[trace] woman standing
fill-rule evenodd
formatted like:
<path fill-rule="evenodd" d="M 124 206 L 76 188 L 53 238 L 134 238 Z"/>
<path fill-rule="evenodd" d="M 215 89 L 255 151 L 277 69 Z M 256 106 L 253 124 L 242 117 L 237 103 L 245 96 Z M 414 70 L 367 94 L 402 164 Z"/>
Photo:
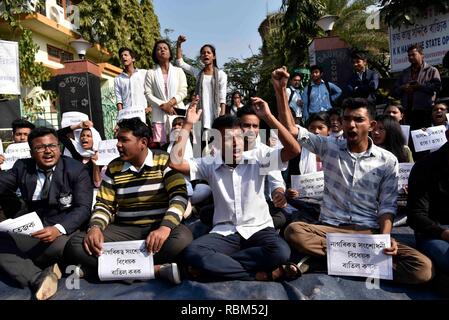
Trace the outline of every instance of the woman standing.
<path fill-rule="evenodd" d="M 173 57 L 170 46 L 166 40 L 160 40 L 155 43 L 152 54 L 152 58 L 155 63 L 155 68 L 147 72 L 144 85 L 145 95 L 152 107 L 152 116 L 153 142 L 157 142 L 161 145 L 166 143 L 167 139 L 168 126 L 166 124 L 168 119 L 168 115 L 172 115 L 176 114 L 175 108 L 185 109 L 183 101 L 187 94 L 187 84 L 186 77 L 182 69 L 174 66 L 170 63 Z"/>
<path fill-rule="evenodd" d="M 226 96 L 227 76 L 223 71 L 218 69 L 216 57 L 216 52 L 214 46 L 207 44 L 203 45 L 200 50 L 200 59 L 204 66 L 201 70 L 183 62 L 181 44 L 186 41 L 186 36 L 180 35 L 177 41 L 177 64 L 185 71 L 195 77 L 196 81 L 195 95 L 199 95 L 200 97 L 198 108 L 203 109 L 202 116 L 201 126 L 194 127 L 194 139 L 201 138 L 201 133 L 205 130 L 207 135 L 207 130 L 211 129 L 213 121 L 219 116 L 225 114 L 226 102 Z M 206 135 L 206 141 L 209 139 Z"/>

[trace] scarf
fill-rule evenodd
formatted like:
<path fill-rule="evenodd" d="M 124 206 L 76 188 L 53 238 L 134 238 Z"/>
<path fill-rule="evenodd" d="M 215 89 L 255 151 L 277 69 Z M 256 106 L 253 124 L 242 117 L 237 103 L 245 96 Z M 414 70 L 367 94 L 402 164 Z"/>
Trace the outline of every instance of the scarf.
<path fill-rule="evenodd" d="M 90 130 L 92 135 L 93 143 L 92 150 L 87 150 L 83 148 L 81 144 L 80 137 L 82 129 L 80 129 L 74 130 L 74 135 L 75 139 L 70 139 L 77 152 L 83 157 L 92 157 L 98 149 L 99 143 L 102 139 L 99 133 L 96 129 L 92 127 Z"/>
<path fill-rule="evenodd" d="M 212 92 L 211 96 L 213 97 L 214 104 L 212 108 L 214 116 L 214 119 L 218 117 L 220 112 L 220 92 L 219 73 L 219 69 L 215 66 L 212 78 Z M 198 109 L 203 109 L 202 101 L 203 91 L 202 85 L 204 76 L 204 68 L 199 74 L 195 89 L 195 95 L 200 95 L 200 100 L 198 104 Z"/>

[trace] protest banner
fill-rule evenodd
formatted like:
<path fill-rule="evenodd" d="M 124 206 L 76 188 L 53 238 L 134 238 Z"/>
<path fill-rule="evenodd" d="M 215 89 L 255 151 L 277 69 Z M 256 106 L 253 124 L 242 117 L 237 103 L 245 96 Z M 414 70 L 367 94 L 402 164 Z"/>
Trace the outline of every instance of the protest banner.
<path fill-rule="evenodd" d="M 121 110 L 118 112 L 117 121 L 118 122 L 123 119 L 127 119 L 131 118 L 138 117 L 142 120 L 141 121 L 145 123 L 146 122 L 145 109 L 143 108 L 133 108 L 129 107 Z"/>
<path fill-rule="evenodd" d="M 439 125 L 441 126 L 430 127 L 425 130 L 422 129 L 410 131 L 415 148 L 415 151 L 418 152 L 437 149 L 446 143 L 447 139 L 445 134 L 446 128 L 444 125 Z"/>
<path fill-rule="evenodd" d="M 116 139 L 111 139 L 107 140 L 104 140 L 99 142 L 98 151 L 98 159 L 95 163 L 100 166 L 107 165 L 114 159 L 120 156 L 116 145 L 117 145 L 118 140 Z"/>
<path fill-rule="evenodd" d="M 390 247 L 390 234 L 384 234 L 373 235 L 367 234 L 357 234 L 329 233 L 326 235 L 327 249 L 327 256 L 328 274 L 333 275 L 366 277 L 393 280 L 392 256 L 383 253 L 383 249 Z"/>
<path fill-rule="evenodd" d="M 64 128 L 72 125 L 76 125 L 83 121 L 89 120 L 89 119 L 88 115 L 80 112 L 75 111 L 72 111 L 68 112 L 64 112 L 62 115 L 61 124 L 61 128 Z"/>
<path fill-rule="evenodd" d="M 148 279 L 154 279 L 154 274 L 153 255 L 148 253 L 144 239 L 138 241 L 128 241 L 103 243 L 102 253 L 99 257 L 98 262 L 98 275 L 101 281 L 114 280 L 135 279 L 139 279 L 143 280 Z"/>
<path fill-rule="evenodd" d="M 291 187 L 299 192 L 299 198 L 318 198 L 323 196 L 324 188 L 324 174 L 323 170 L 318 172 L 301 175 L 291 175 Z"/>
<path fill-rule="evenodd" d="M 43 225 L 41 220 L 35 211 L 27 214 L 20 216 L 14 219 L 7 219 L 0 223 L 0 231 L 12 233 L 19 233 L 29 235 L 35 232 L 43 229 Z"/>
<path fill-rule="evenodd" d="M 25 143 L 13 143 L 9 145 L 6 149 L 4 154 L 5 158 L 4 162 L 1 166 L 2 170 L 8 170 L 12 168 L 14 164 L 17 160 L 22 159 L 31 158 L 30 149 L 28 143 L 24 142 Z"/>

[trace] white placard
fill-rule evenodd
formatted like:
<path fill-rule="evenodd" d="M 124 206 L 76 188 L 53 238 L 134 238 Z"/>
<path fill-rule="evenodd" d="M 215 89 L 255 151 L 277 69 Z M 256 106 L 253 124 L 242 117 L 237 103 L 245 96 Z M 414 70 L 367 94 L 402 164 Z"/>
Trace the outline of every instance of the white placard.
<path fill-rule="evenodd" d="M 145 109 L 143 108 L 132 108 L 128 107 L 128 108 L 123 109 L 118 112 L 117 121 L 118 122 L 123 119 L 127 119 L 131 118 L 138 117 L 142 120 L 141 121 L 145 123 L 146 122 Z"/>
<path fill-rule="evenodd" d="M 324 174 L 323 170 L 318 172 L 301 175 L 291 175 L 291 187 L 299 192 L 299 198 L 320 198 L 323 196 L 324 188 Z"/>
<path fill-rule="evenodd" d="M 0 141 L 0 154 L 4 154 L 3 145 L 1 138 Z"/>
<path fill-rule="evenodd" d="M 277 133 L 278 133 L 278 130 L 276 129 L 270 129 L 270 140 L 271 138 L 276 141 L 276 143 L 273 147 L 270 142 L 270 146 L 274 148 L 277 149 L 282 149 L 283 147 L 283 145 L 280 140 Z"/>
<path fill-rule="evenodd" d="M 18 42 L 0 40 L 0 94 L 5 94 L 20 95 L 20 84 L 19 63 Z"/>
<path fill-rule="evenodd" d="M 370 235 L 366 234 L 354 234 L 328 233 L 326 237 L 327 247 L 327 255 L 328 275 L 334 275 L 368 277 L 391 280 L 393 279 L 392 256 L 383 253 L 383 249 L 387 248 L 391 246 L 389 234 Z"/>
<path fill-rule="evenodd" d="M 421 129 L 419 130 L 415 130 L 411 131 L 411 134 L 415 148 L 415 151 L 418 152 L 429 150 L 437 149 L 446 143 L 447 139 L 445 133 L 446 129 L 444 125 L 439 125 L 441 126 L 429 127 L 425 131 Z"/>
<path fill-rule="evenodd" d="M 409 145 L 408 144 L 410 133 L 410 126 L 408 125 L 401 125 L 401 129 L 405 140 L 405 145 Z"/>
<path fill-rule="evenodd" d="M 41 220 L 35 211 L 30 213 L 26 214 L 14 219 L 7 219 L 0 223 L 0 231 L 12 233 L 19 233 L 29 235 L 35 232 L 43 229 L 43 225 Z"/>
<path fill-rule="evenodd" d="M 74 111 L 69 111 L 71 112 L 66 112 L 62 114 L 61 124 L 61 128 L 64 128 L 72 125 L 76 125 L 83 121 L 89 120 L 89 119 L 88 115 L 83 113 Z"/>
<path fill-rule="evenodd" d="M 22 159 L 31 158 L 30 149 L 28 143 L 24 142 L 25 143 L 13 143 L 9 145 L 6 149 L 4 154 L 5 158 L 4 162 L 1 166 L 2 170 L 8 170 L 12 168 L 14 164 L 17 160 Z"/>
<path fill-rule="evenodd" d="M 399 172 L 398 191 L 401 192 L 408 184 L 408 179 L 413 166 L 414 166 L 414 163 L 399 163 Z"/>
<path fill-rule="evenodd" d="M 406 26 L 402 24 L 397 28 L 389 28 L 389 42 L 391 62 L 391 71 L 394 72 L 400 71 L 410 66 L 407 54 L 407 48 L 413 44 L 420 44 L 424 50 L 425 56 L 425 61 L 431 65 L 440 65 L 445 54 L 449 49 L 449 12 L 441 13 L 431 7 L 422 12 L 423 18 L 416 18 L 414 26 Z"/>
<path fill-rule="evenodd" d="M 446 116 L 448 124 L 449 124 L 449 113 L 446 113 Z"/>
<path fill-rule="evenodd" d="M 100 141 L 98 148 L 98 159 L 95 163 L 100 166 L 107 165 L 114 159 L 120 156 L 116 146 L 118 141 L 117 139 L 109 139 L 111 140 L 106 140 Z"/>
<path fill-rule="evenodd" d="M 153 255 L 148 253 L 144 239 L 139 241 L 128 241 L 103 243 L 102 253 L 98 260 L 98 273 L 100 280 L 104 281 L 111 280 L 136 279 L 154 279 L 154 274 Z"/>

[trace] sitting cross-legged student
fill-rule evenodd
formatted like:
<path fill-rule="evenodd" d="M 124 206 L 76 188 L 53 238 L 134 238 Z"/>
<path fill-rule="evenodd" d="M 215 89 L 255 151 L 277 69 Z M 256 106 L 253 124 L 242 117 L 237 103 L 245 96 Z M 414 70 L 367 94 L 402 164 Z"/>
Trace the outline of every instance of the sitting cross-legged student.
<path fill-rule="evenodd" d="M 138 118 L 123 119 L 118 123 L 117 146 L 120 156 L 109 163 L 106 173 L 97 195 L 97 199 L 87 232 L 80 233 L 69 241 L 64 254 L 71 263 L 79 265 L 83 274 L 90 277 L 96 277 L 98 268 L 98 258 L 102 253 L 103 242 L 145 240 L 148 252 L 154 254 L 154 270 L 156 278 L 162 278 L 176 284 L 181 281 L 178 267 L 176 263 L 178 255 L 192 240 L 192 235 L 189 229 L 180 222 L 187 204 L 187 194 L 185 181 L 183 175 L 168 167 L 169 154 L 160 150 L 152 150 L 147 147 L 151 136 L 151 129 Z"/>
<path fill-rule="evenodd" d="M 171 153 L 170 166 L 185 174 L 190 174 L 191 178 L 201 178 L 207 180 L 213 191 L 215 208 L 213 216 L 213 227 L 210 233 L 195 239 L 183 252 L 183 259 L 187 267 L 187 275 L 195 279 L 207 281 L 228 280 L 268 280 L 275 277 L 272 272 L 289 259 L 290 249 L 287 244 L 275 231 L 264 194 L 265 176 L 270 170 L 283 169 L 287 161 L 299 152 L 299 146 L 295 140 L 271 113 L 267 103 L 259 98 L 252 98 L 253 107 L 258 117 L 262 119 L 272 128 L 278 129 L 283 148 L 266 153 L 258 149 L 246 159 L 243 153 L 244 141 L 240 120 L 232 116 L 223 116 L 216 119 L 212 127 L 219 132 L 215 140 L 217 149 L 212 156 L 192 161 L 183 161 L 183 154 L 186 141 L 194 123 L 199 120 L 202 110 L 196 111 L 197 101 L 192 102 L 187 114 L 187 118 L 179 139 Z M 281 82 L 274 78 L 274 85 L 285 91 L 286 82 L 281 86 Z"/>
<path fill-rule="evenodd" d="M 10 171 L 0 173 L 0 194 L 16 197 L 18 189 L 24 205 L 13 217 L 13 219 L 26 213 L 35 211 L 41 220 L 44 228 L 33 233 L 29 236 L 17 233 L 0 232 L 0 271 L 16 281 L 23 287 L 30 287 L 34 293 L 36 299 L 41 300 L 48 299 L 57 292 L 57 286 L 61 273 L 57 264 L 62 259 L 64 247 L 71 236 L 88 221 L 91 210 L 93 187 L 88 172 L 80 162 L 61 155 L 59 141 L 55 130 L 47 128 L 36 128 L 31 131 L 28 138 L 32 158 L 18 160 Z"/>

